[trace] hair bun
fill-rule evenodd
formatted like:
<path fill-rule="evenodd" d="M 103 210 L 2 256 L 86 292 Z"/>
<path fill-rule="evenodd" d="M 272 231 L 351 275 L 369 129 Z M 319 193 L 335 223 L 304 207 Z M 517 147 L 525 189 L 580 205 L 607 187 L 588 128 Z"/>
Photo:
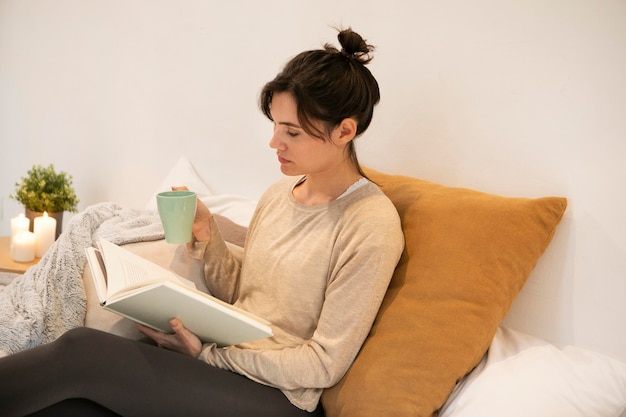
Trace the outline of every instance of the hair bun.
<path fill-rule="evenodd" d="M 363 64 L 369 63 L 373 58 L 371 54 L 375 49 L 373 45 L 368 45 L 364 39 L 350 28 L 339 31 L 338 38 L 339 42 L 342 48 L 340 52 L 347 57 L 352 58 Z"/>

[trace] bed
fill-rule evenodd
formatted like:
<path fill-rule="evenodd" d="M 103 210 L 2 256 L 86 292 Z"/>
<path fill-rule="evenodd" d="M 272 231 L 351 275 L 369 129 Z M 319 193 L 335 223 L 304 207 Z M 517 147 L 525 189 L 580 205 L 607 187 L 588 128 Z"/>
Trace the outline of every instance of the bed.
<path fill-rule="evenodd" d="M 473 190 L 448 187 L 419 179 L 368 170 L 368 174 L 393 201 L 401 217 L 406 240 L 406 247 L 373 328 L 353 366 L 339 383 L 324 392 L 322 400 L 327 416 L 425 416 L 458 417 L 465 416 L 626 417 L 626 363 L 601 353 L 575 346 L 557 346 L 504 325 L 503 320 L 534 267 L 548 246 L 567 207 L 567 200 L 561 196 L 531 199 L 496 196 Z M 155 193 L 176 184 L 188 184 L 216 215 L 220 229 L 233 251 L 241 254 L 245 238 L 245 231 L 256 202 L 241 196 L 212 193 L 184 159 L 169 174 Z M 130 228 L 136 232 L 117 240 L 130 250 L 192 279 L 202 289 L 202 266 L 189 258 L 183 246 L 164 243 L 156 215 L 154 195 L 140 211 L 130 212 L 128 216 L 138 215 L 142 220 Z M 66 316 L 77 315 L 82 324 L 132 338 L 140 337 L 133 324 L 98 307 L 88 268 L 78 270 L 85 303 Z M 116 237 L 120 228 L 96 225 L 89 236 L 74 236 L 87 241 L 97 234 Z M 35 344 L 57 336 L 46 332 L 45 327 L 26 343 Z M 36 268 L 45 270 L 46 264 L 64 258 L 58 248 Z M 7 284 L 17 277 L 1 276 Z M 36 273 L 28 271 L 23 280 Z"/>

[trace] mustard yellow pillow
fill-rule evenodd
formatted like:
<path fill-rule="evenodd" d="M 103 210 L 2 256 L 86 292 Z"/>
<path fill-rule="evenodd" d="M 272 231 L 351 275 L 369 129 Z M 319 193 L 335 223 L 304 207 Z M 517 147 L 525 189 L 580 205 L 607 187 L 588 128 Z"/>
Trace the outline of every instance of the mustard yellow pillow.
<path fill-rule="evenodd" d="M 328 417 L 433 416 L 449 396 L 456 382 L 476 366 L 488 348 L 497 329 L 539 258 L 547 247 L 566 208 L 567 199 L 556 197 L 532 199 L 503 197 L 466 189 L 447 187 L 408 177 L 390 175 L 368 170 L 368 174 L 394 203 L 400 215 L 406 241 L 406 246 L 371 332 L 350 370 L 338 384 L 323 393 L 322 402 Z"/>

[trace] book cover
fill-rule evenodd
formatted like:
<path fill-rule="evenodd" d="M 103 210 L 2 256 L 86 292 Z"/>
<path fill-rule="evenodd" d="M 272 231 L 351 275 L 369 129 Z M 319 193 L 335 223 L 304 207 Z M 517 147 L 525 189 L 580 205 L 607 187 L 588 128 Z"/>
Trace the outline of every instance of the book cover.
<path fill-rule="evenodd" d="M 174 317 L 179 318 L 187 328 L 205 342 L 213 342 L 221 346 L 231 345 L 271 336 L 272 332 L 268 322 L 252 314 L 196 289 L 193 283 L 156 264 L 106 240 L 100 240 L 98 249 L 92 247 L 86 249 L 88 261 L 100 303 L 103 308 L 160 331 L 171 332 L 168 321 Z"/>

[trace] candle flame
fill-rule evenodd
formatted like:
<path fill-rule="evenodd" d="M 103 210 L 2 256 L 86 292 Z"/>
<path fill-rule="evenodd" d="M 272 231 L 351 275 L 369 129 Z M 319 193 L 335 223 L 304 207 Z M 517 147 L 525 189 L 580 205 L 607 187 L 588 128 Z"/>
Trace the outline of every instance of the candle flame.
<path fill-rule="evenodd" d="M 44 217 L 46 217 L 47 219 L 48 215 L 47 211 L 44 211 L 43 216 Z"/>

